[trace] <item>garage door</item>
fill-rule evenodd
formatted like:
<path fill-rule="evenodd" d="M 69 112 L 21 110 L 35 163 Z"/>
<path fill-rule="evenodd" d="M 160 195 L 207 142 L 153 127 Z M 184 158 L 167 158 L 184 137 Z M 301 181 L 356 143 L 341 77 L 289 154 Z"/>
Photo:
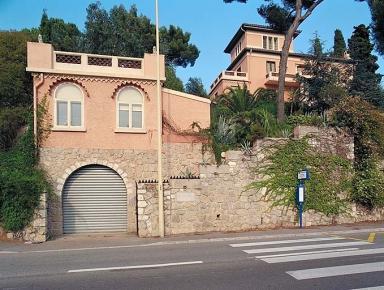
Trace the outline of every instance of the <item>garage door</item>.
<path fill-rule="evenodd" d="M 67 180 L 64 186 L 63 193 L 63 227 L 64 233 L 79 233 L 102 232 L 118 231 L 122 232 L 127 230 L 127 194 L 125 184 L 119 175 L 113 170 L 107 167 L 98 165 L 89 165 L 81 168 L 74 172 Z"/>

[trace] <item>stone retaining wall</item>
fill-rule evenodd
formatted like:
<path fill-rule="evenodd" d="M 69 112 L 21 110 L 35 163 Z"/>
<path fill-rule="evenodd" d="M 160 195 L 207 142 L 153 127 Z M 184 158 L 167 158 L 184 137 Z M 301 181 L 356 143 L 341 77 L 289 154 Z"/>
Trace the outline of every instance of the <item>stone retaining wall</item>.
<path fill-rule="evenodd" d="M 262 165 L 265 160 L 266 151 L 275 145 L 285 143 L 288 139 L 265 139 L 258 141 L 255 145 L 251 156 L 244 155 L 241 151 L 226 151 L 223 164 L 219 166 L 213 165 L 199 166 L 200 179 L 171 179 L 164 189 L 165 234 L 170 235 L 186 233 L 197 233 L 217 231 L 246 231 L 258 229 L 289 227 L 294 227 L 298 225 L 296 210 L 280 207 L 273 207 L 271 202 L 263 198 L 263 193 L 245 189 L 251 182 L 262 178 L 262 176 L 256 176 L 252 168 Z M 313 129 L 306 127 L 301 127 L 295 131 L 297 137 L 309 136 L 309 143 L 315 150 L 337 154 L 353 161 L 353 139 L 344 132 L 338 132 L 332 129 Z M 146 184 L 140 183 L 138 187 L 138 215 L 139 227 L 138 232 L 141 237 L 158 236 L 158 201 L 156 184 Z M 333 217 L 328 217 L 322 214 L 309 211 L 304 214 L 304 225 L 308 226 L 383 220 L 384 216 L 384 210 L 379 210 L 368 212 L 351 204 L 349 214 Z"/>
<path fill-rule="evenodd" d="M 135 150 L 129 149 L 125 150 L 110 149 L 72 149 L 50 148 L 40 148 L 40 164 L 47 173 L 50 178 L 55 190 L 54 194 L 49 198 L 48 205 L 48 222 L 49 234 L 52 236 L 59 236 L 63 234 L 62 229 L 62 212 L 61 195 L 64 184 L 69 175 L 79 168 L 86 165 L 95 164 L 103 165 L 111 168 L 117 172 L 122 178 L 127 186 L 128 210 L 128 232 L 137 233 L 136 212 L 136 182 L 142 180 L 157 179 L 157 154 L 155 150 Z M 166 179 L 174 175 L 182 175 L 188 171 L 199 175 L 199 164 L 205 160 L 211 159 L 210 154 L 203 154 L 202 143 L 173 143 L 163 145 L 163 176 Z"/>

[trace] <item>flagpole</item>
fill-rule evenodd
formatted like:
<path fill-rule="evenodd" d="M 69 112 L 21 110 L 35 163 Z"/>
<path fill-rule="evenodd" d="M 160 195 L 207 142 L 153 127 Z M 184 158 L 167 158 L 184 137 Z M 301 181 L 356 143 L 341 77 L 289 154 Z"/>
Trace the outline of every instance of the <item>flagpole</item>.
<path fill-rule="evenodd" d="M 160 52 L 159 29 L 159 21 L 158 4 L 158 0 L 155 0 L 156 20 L 156 54 L 157 76 L 157 151 L 158 173 L 158 187 L 159 219 L 159 236 L 164 238 L 164 204 L 163 187 L 162 164 L 162 103 L 161 94 L 160 71 Z"/>

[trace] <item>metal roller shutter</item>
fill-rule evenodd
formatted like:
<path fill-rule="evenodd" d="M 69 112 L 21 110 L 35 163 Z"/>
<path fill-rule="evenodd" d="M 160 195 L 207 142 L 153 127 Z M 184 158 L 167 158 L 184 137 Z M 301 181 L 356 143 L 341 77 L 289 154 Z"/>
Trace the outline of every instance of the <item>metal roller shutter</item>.
<path fill-rule="evenodd" d="M 64 233 L 80 233 L 116 231 L 122 232 L 127 230 L 127 194 L 125 184 L 119 175 L 113 170 L 107 167 L 98 165 L 89 165 L 81 168 L 73 173 L 67 180 L 64 186 L 63 193 L 63 229 Z"/>

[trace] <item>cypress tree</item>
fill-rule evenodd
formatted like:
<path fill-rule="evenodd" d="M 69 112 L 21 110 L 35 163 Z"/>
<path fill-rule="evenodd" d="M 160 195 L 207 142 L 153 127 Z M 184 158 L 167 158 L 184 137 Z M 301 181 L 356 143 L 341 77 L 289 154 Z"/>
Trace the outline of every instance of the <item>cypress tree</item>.
<path fill-rule="evenodd" d="M 355 62 L 355 67 L 353 77 L 350 88 L 350 94 L 362 97 L 362 98 L 376 106 L 384 106 L 384 99 L 381 90 L 380 84 L 382 75 L 375 73 L 379 67 L 377 63 L 377 56 L 372 55 L 373 45 L 370 41 L 369 36 L 369 28 L 362 24 L 356 27 L 351 37 L 348 41 L 349 51 L 351 57 Z"/>
<path fill-rule="evenodd" d="M 324 56 L 323 51 L 323 42 L 318 35 L 316 31 L 314 37 L 314 38 L 310 40 L 311 44 L 311 48 L 310 48 L 309 52 L 317 58 L 321 58 Z"/>
<path fill-rule="evenodd" d="M 346 50 L 346 44 L 341 30 L 337 29 L 336 29 L 334 33 L 334 43 L 332 56 L 335 57 L 339 58 L 343 58 Z"/>

